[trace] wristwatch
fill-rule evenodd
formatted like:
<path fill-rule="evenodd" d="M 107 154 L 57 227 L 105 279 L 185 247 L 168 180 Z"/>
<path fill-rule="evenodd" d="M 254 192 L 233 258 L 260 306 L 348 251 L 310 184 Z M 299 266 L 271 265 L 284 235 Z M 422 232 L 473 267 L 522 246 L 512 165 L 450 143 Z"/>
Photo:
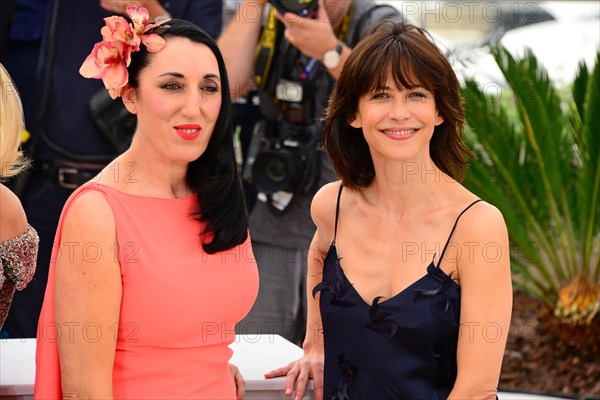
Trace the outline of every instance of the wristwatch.
<path fill-rule="evenodd" d="M 326 68 L 331 69 L 338 67 L 341 61 L 341 55 L 343 48 L 342 42 L 338 41 L 336 48 L 332 50 L 326 52 L 323 56 L 323 64 Z"/>

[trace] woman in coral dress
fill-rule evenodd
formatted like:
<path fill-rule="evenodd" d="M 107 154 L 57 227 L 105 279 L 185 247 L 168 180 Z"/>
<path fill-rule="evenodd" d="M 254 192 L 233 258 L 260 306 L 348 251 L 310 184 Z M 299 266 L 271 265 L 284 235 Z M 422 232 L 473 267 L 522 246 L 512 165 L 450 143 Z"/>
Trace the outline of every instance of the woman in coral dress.
<path fill-rule="evenodd" d="M 137 129 L 130 148 L 104 169 L 100 175 L 74 192 L 64 207 L 58 227 L 42 313 L 39 321 L 35 398 L 157 398 L 231 399 L 243 397 L 243 380 L 236 368 L 227 363 L 233 353 L 228 345 L 235 339 L 234 326 L 250 309 L 258 292 L 258 275 L 247 232 L 247 218 L 235 164 L 231 128 L 231 105 L 224 62 L 214 41 L 198 27 L 183 20 L 168 20 L 148 25 L 146 9 L 127 8 L 133 24 L 121 17 L 106 18 L 102 41 L 96 45 L 79 72 L 86 77 L 101 78 L 113 97 L 121 96 L 126 108 L 137 117 Z"/>

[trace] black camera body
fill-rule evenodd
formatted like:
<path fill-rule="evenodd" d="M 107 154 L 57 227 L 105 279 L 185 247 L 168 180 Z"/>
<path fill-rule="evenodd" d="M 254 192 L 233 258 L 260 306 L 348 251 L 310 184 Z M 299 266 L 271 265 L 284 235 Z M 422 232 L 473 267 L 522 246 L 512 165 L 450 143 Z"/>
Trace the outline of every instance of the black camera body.
<path fill-rule="evenodd" d="M 322 144 L 321 136 L 322 126 L 321 117 L 324 105 L 321 99 L 326 90 L 323 85 L 324 72 L 319 61 L 303 54 L 295 47 L 285 40 L 276 41 L 277 45 L 271 45 L 270 52 L 275 46 L 277 62 L 270 66 L 269 72 L 257 67 L 258 85 L 258 94 L 262 118 L 255 123 L 243 170 L 243 179 L 247 182 L 253 184 L 257 191 L 266 195 L 267 208 L 277 215 L 281 215 L 289 209 L 299 195 L 312 193 L 318 186 L 321 168 Z M 318 0 L 269 0 L 275 5 L 284 3 L 304 6 L 303 10 L 312 10 L 318 7 Z M 263 65 L 262 60 L 257 60 L 256 65 Z M 283 30 L 277 33 L 282 40 Z M 258 49 L 266 49 L 266 45 Z"/>
<path fill-rule="evenodd" d="M 292 124 L 283 119 L 275 123 L 270 124 L 266 121 L 260 121 L 255 127 L 247 161 L 247 167 L 244 173 L 246 179 L 251 178 L 258 191 L 267 194 L 271 194 L 282 191 L 296 194 L 309 191 L 316 186 L 319 177 L 320 163 L 320 125 L 316 124 L 302 125 Z"/>
<path fill-rule="evenodd" d="M 298 15 L 304 17 L 308 16 L 312 12 L 316 11 L 318 8 L 318 0 L 269 0 L 277 10 L 282 15 L 286 12 L 290 12 Z"/>
<path fill-rule="evenodd" d="M 255 125 L 247 157 L 244 178 L 253 183 L 258 191 L 267 194 L 282 192 L 297 194 L 310 192 L 318 183 L 320 169 L 321 139 L 322 124 L 320 118 L 322 111 L 316 105 L 316 77 L 319 66 L 318 61 L 303 56 L 297 49 L 290 47 L 285 54 L 282 67 L 272 78 L 268 86 L 271 89 L 260 92 L 260 104 L 262 115 L 269 116 Z"/>

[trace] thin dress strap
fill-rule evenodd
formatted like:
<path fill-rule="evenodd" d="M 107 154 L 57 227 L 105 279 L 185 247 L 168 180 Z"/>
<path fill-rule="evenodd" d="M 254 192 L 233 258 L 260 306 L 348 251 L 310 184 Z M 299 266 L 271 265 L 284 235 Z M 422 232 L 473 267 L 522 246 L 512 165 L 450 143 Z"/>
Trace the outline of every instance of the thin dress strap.
<path fill-rule="evenodd" d="M 437 266 L 439 267 L 447 249 L 448 245 L 457 225 L 459 220 L 464 213 L 475 204 L 483 200 L 479 199 L 478 199 L 465 208 L 458 216 L 455 222 L 448 238 L 442 252 Z"/>
<path fill-rule="evenodd" d="M 335 221 L 334 236 L 332 244 L 335 244 L 337 233 L 338 222 L 340 203 L 341 195 L 343 187 L 343 184 L 340 184 L 340 186 L 337 199 L 336 210 Z"/>

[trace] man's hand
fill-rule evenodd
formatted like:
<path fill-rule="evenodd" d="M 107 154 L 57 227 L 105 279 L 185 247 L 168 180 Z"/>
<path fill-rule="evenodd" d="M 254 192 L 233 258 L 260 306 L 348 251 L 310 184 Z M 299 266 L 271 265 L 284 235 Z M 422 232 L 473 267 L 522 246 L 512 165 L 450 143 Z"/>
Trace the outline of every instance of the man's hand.
<path fill-rule="evenodd" d="M 322 57 L 326 52 L 335 48 L 338 41 L 336 37 L 328 14 L 322 0 L 319 0 L 319 8 L 316 19 L 310 18 L 304 18 L 292 13 L 286 13 L 282 15 L 277 12 L 275 14 L 277 19 L 285 25 L 285 30 L 284 34 L 286 38 L 290 43 L 308 57 L 314 58 L 321 61 Z"/>

